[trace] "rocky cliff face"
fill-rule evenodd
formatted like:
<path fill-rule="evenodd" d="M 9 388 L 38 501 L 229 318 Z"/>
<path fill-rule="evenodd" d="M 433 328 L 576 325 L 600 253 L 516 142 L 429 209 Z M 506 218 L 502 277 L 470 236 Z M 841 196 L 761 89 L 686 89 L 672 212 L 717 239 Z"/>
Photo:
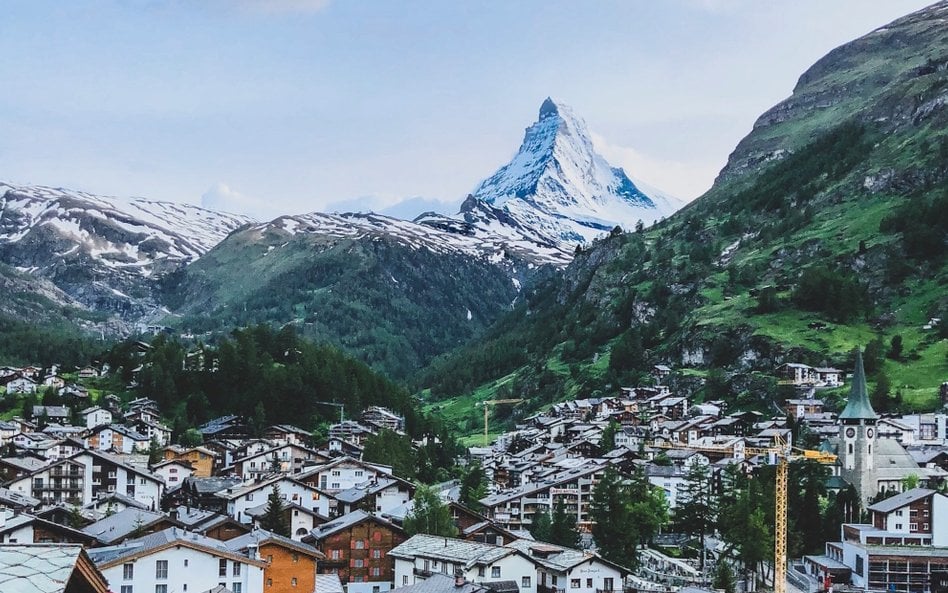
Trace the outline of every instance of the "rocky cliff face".
<path fill-rule="evenodd" d="M 802 75 L 789 98 L 771 108 L 758 118 L 751 133 L 738 144 L 720 175 L 718 182 L 730 181 L 761 168 L 797 150 L 829 127 L 847 119 L 855 119 L 878 126 L 887 133 L 897 133 L 909 127 L 938 126 L 944 129 L 948 90 L 944 83 L 948 62 L 948 2 L 942 1 L 877 29 L 828 53 Z"/>

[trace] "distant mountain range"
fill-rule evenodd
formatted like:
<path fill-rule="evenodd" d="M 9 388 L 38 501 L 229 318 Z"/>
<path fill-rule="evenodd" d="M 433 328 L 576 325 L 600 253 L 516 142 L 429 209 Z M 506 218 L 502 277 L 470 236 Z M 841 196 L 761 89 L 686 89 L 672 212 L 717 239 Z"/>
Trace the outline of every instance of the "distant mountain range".
<path fill-rule="evenodd" d="M 144 324 L 172 325 L 183 330 L 215 331 L 253 322 L 296 323 L 319 331 L 322 338 L 356 351 L 396 376 L 469 339 L 511 306 L 523 285 L 569 263 L 577 243 L 586 243 L 618 226 L 631 229 L 639 220 L 648 223 L 671 213 L 680 203 L 657 192 L 647 196 L 620 169 L 612 167 L 594 151 L 585 125 L 568 107 L 547 98 L 514 159 L 478 186 L 453 217 L 428 212 L 411 222 L 377 214 L 306 214 L 263 222 L 185 204 L 104 197 L 66 189 L 0 184 L 0 264 L 0 275 L 22 298 L 0 306 L 0 314 L 18 316 L 37 309 L 25 295 L 40 288 L 52 307 L 69 306 L 88 313 L 85 325 L 125 334 Z M 399 336 L 398 324 L 411 319 L 429 327 L 407 341 Z M 382 338 L 363 335 L 376 323 L 389 326 Z M 386 260 L 391 269 L 376 269 L 378 259 Z M 324 322 L 350 309 L 350 317 Z M 390 316 L 384 322 L 371 320 L 375 314 Z M 262 304 L 279 295 L 279 306 Z M 381 354 L 372 341 L 387 343 Z M 480 295 L 471 289 L 491 285 Z M 442 276 L 434 272 L 450 261 Z"/>

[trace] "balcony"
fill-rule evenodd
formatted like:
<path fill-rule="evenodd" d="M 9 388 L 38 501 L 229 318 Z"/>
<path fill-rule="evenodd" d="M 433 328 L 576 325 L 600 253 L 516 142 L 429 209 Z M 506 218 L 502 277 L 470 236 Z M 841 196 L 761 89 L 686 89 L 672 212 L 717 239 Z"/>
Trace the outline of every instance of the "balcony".
<path fill-rule="evenodd" d="M 413 575 L 423 578 L 429 578 L 432 574 L 431 570 L 422 569 L 417 567 L 413 569 Z"/>

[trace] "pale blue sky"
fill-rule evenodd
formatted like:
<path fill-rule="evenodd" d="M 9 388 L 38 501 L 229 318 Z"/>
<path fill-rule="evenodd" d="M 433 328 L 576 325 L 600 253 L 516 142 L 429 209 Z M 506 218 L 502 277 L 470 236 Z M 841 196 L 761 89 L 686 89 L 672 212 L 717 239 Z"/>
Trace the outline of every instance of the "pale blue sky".
<path fill-rule="evenodd" d="M 585 118 L 607 158 L 639 178 L 688 200 L 705 191 L 733 148 L 760 113 L 789 94 L 799 74 L 830 49 L 929 3 L 923 0 L 796 0 L 787 3 L 752 0 L 427 1 L 361 0 L 109 0 L 86 1 L 0 0 L 0 180 L 70 187 L 98 193 L 200 203 L 268 218 L 280 214 L 369 205 L 381 209 L 412 196 L 455 203 L 513 154 L 546 95 L 560 99 Z"/>

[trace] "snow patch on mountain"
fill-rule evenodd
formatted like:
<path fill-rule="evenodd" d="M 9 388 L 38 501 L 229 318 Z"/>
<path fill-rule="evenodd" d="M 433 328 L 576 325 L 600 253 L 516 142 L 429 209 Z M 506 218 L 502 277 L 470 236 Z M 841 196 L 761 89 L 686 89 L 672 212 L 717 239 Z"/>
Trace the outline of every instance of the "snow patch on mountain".
<path fill-rule="evenodd" d="M 466 202 L 458 216 L 482 207 L 478 203 L 487 205 L 506 214 L 521 226 L 529 228 L 532 234 L 565 247 L 571 244 L 587 242 L 601 236 L 617 225 L 630 230 L 640 219 L 645 225 L 671 214 L 682 204 L 679 200 L 632 180 L 622 168 L 614 167 L 595 151 L 586 124 L 567 106 L 548 98 L 541 105 L 538 120 L 527 129 L 520 149 L 510 162 L 479 184 Z M 512 224 L 494 211 L 492 218 L 501 225 L 509 228 Z M 500 231 L 495 227 L 494 232 L 511 233 L 510 229 Z"/>

